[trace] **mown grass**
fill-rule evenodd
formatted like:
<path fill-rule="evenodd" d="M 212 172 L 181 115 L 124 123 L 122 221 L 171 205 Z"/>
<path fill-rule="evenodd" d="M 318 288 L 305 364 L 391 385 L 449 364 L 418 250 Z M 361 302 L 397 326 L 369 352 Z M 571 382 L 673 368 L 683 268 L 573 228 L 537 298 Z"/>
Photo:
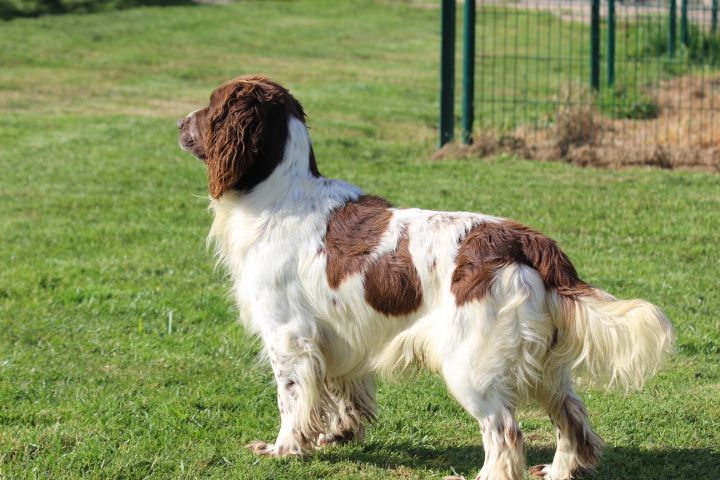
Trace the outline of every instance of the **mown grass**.
<path fill-rule="evenodd" d="M 651 170 L 605 171 L 503 158 L 431 162 L 436 138 L 438 11 L 412 2 L 247 2 L 218 6 L 147 8 L 105 14 L 13 20 L 0 27 L 0 290 L 0 478 L 439 478 L 455 469 L 472 477 L 483 461 L 479 428 L 449 397 L 440 381 L 424 373 L 379 389 L 380 419 L 363 443 L 333 448 L 305 460 L 253 458 L 242 446 L 252 439 L 272 439 L 278 422 L 270 369 L 256 362 L 257 344 L 245 337 L 227 295 L 227 285 L 202 244 L 209 224 L 203 166 L 178 149 L 174 119 L 203 104 L 215 84 L 241 73 L 264 72 L 291 87 L 308 111 L 318 160 L 323 174 L 353 181 L 399 205 L 480 211 L 511 217 L 531 225 L 558 239 L 586 279 L 622 297 L 644 296 L 667 309 L 679 332 L 678 354 L 643 391 L 629 395 L 586 385 L 580 388 L 596 427 L 609 445 L 596 478 L 649 479 L 714 479 L 720 471 L 720 286 L 719 278 L 720 176 Z M 555 435 L 541 412 L 531 406 L 519 416 L 528 442 L 529 464 L 550 461 Z"/>

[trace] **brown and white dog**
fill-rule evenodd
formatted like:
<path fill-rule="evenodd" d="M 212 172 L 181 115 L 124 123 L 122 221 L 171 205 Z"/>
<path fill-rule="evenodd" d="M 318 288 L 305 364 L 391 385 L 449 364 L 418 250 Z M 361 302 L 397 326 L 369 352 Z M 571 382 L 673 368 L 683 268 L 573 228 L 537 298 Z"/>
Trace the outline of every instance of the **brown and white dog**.
<path fill-rule="evenodd" d="M 244 325 L 262 340 L 276 379 L 281 426 L 275 443 L 255 442 L 248 446 L 259 455 L 301 455 L 330 443 L 362 437 L 364 423 L 376 418 L 374 375 L 401 370 L 411 365 L 426 367 L 444 378 L 450 392 L 481 425 L 486 459 L 477 479 L 520 480 L 524 470 L 523 440 L 514 410 L 527 398 L 537 400 L 547 411 L 557 430 L 557 450 L 551 464 L 532 467 L 531 474 L 556 480 L 570 479 L 580 470 L 593 468 L 601 452 L 602 440 L 592 431 L 585 407 L 572 388 L 571 371 L 579 365 L 627 386 L 638 386 L 657 370 L 665 353 L 671 350 L 673 334 L 669 319 L 655 306 L 643 300 L 619 300 L 581 280 L 568 258 L 552 240 L 527 227 L 505 219 L 481 214 L 394 208 L 382 198 L 364 195 L 358 187 L 319 175 L 301 105 L 285 88 L 261 76 L 243 76 L 225 83 L 212 92 L 209 105 L 179 121 L 181 147 L 206 162 L 214 221 L 209 235 L 232 279 L 234 296 Z"/>

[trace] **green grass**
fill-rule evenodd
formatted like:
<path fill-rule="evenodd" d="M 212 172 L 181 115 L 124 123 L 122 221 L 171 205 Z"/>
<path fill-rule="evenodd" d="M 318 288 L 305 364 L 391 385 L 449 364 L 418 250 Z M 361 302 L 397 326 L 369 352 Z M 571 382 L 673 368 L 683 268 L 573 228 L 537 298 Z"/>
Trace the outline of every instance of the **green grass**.
<path fill-rule="evenodd" d="M 342 177 L 403 206 L 481 211 L 514 218 L 554 236 L 571 256 L 585 279 L 623 297 L 645 297 L 662 306 L 672 318 L 679 334 L 677 354 L 644 391 L 628 395 L 587 386 L 580 387 L 596 428 L 609 445 L 596 478 L 649 479 L 716 479 L 720 470 L 720 176 L 651 170 L 603 171 L 512 159 L 431 161 L 436 138 L 439 11 L 409 2 L 244 2 L 221 6 L 146 8 L 94 15 L 15 19 L 0 26 L 0 313 L 0 478 L 161 478 L 342 479 L 439 478 L 452 470 L 474 476 L 483 459 L 478 425 L 449 398 L 441 382 L 426 373 L 379 387 L 380 417 L 364 444 L 341 446 L 303 460 L 254 458 L 242 446 L 252 439 L 273 439 L 278 423 L 270 369 L 256 362 L 258 344 L 244 336 L 226 292 L 228 286 L 202 243 L 209 226 L 203 165 L 178 149 L 175 119 L 204 104 L 213 86 L 239 73 L 264 72 L 293 89 L 308 111 L 320 169 L 327 176 Z M 528 444 L 529 464 L 550 461 L 554 439 L 550 423 L 532 406 L 519 415 Z"/>

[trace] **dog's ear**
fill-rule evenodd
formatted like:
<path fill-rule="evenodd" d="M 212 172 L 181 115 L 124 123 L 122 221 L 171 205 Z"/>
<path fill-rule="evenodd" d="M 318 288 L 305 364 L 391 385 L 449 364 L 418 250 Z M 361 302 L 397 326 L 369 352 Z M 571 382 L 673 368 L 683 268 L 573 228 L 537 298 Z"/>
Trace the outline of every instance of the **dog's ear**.
<path fill-rule="evenodd" d="M 250 80 L 239 82 L 215 99 L 210 108 L 210 120 L 204 141 L 206 148 L 209 188 L 211 196 L 216 199 L 231 189 L 247 192 L 268 177 L 282 160 L 288 135 L 288 125 L 289 115 L 294 114 L 303 119 L 302 109 L 284 88 L 271 82 L 255 81 Z"/>

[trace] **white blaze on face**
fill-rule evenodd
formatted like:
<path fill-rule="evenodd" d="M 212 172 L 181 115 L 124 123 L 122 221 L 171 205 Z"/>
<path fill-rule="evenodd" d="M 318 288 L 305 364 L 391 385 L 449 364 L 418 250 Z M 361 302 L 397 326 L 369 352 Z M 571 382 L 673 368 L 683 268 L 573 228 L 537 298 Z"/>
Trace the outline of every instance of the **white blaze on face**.
<path fill-rule="evenodd" d="M 197 128 L 197 124 L 195 114 L 202 109 L 196 109 L 185 117 L 190 119 L 190 123 L 189 128 L 192 139 L 196 142 L 199 140 L 199 133 Z"/>

